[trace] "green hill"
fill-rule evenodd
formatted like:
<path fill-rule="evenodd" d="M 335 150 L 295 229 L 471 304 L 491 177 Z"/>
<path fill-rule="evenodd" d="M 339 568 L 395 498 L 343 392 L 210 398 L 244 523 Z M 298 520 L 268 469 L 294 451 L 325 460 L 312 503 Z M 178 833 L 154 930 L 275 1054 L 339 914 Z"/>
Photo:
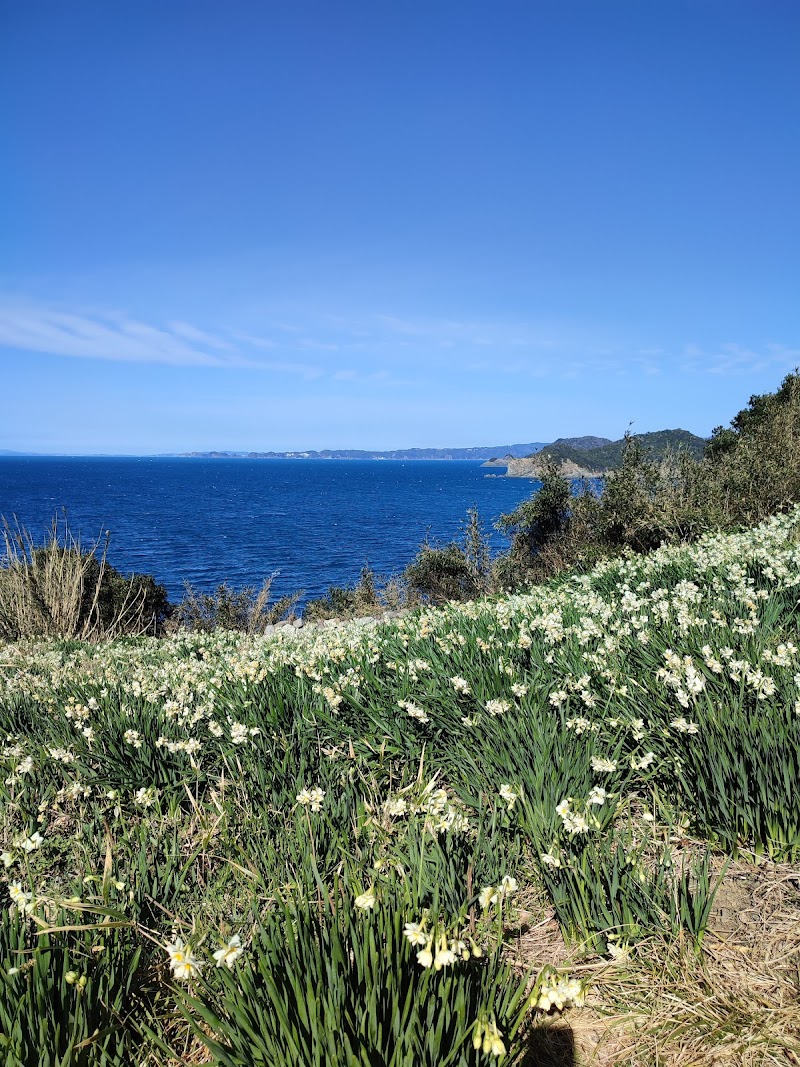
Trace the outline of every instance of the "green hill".
<path fill-rule="evenodd" d="M 576 447 L 567 440 L 559 441 L 542 449 L 533 456 L 539 462 L 549 457 L 560 463 L 571 462 L 580 467 L 598 471 L 614 470 L 620 465 L 624 444 L 624 438 L 594 448 Z M 633 436 L 648 450 L 649 457 L 655 460 L 661 460 L 668 450 L 684 449 L 697 459 L 701 458 L 705 448 L 706 440 L 683 429 L 657 431 Z"/>

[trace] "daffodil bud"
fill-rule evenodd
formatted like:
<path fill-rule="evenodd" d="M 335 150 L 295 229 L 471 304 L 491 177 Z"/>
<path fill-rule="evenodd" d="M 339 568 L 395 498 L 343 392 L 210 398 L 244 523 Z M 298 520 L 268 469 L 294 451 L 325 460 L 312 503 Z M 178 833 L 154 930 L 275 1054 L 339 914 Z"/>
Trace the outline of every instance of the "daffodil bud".
<path fill-rule="evenodd" d="M 482 1025 L 479 1021 L 476 1025 L 473 1037 L 473 1047 L 476 1051 L 480 1049 L 483 1041 Z"/>

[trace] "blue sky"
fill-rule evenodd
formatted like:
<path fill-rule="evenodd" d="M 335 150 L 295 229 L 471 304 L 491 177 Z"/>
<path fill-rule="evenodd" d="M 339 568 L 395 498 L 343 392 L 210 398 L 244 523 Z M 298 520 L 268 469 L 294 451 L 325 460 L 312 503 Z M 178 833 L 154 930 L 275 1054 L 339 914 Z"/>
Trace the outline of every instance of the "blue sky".
<path fill-rule="evenodd" d="M 586 433 L 620 437 L 630 422 L 639 431 L 681 426 L 704 435 L 799 363 L 800 142 L 797 125 L 800 7 L 792 0 L 603 0 L 286 3 L 193 0 L 47 3 L 6 4 L 0 18 L 0 93 L 4 102 L 0 191 L 0 368 L 4 396 L 0 449 L 82 453 L 500 444 Z"/>

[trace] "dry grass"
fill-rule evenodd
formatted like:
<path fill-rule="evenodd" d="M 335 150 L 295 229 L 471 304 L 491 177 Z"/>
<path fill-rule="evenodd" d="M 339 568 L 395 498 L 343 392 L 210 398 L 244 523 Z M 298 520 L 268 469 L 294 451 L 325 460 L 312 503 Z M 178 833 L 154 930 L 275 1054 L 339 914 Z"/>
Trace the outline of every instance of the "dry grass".
<path fill-rule="evenodd" d="M 115 609 L 113 618 L 102 620 L 100 608 L 100 599 L 108 565 L 106 560 L 108 540 L 99 538 L 87 547 L 69 530 L 66 519 L 55 516 L 43 544 L 37 544 L 33 536 L 23 525 L 2 520 L 2 545 L 5 554 L 0 562 L 0 638 L 11 641 L 38 637 L 93 640 L 149 631 L 151 621 L 144 613 L 145 589 L 133 587 Z"/>
<path fill-rule="evenodd" d="M 686 944 L 653 939 L 639 945 L 629 964 L 621 966 L 583 957 L 563 945 L 555 919 L 542 918 L 521 929 L 516 946 L 520 962 L 554 965 L 591 982 L 586 1006 L 555 1018 L 534 1033 L 528 1063 L 540 1067 L 772 1067 L 800 1065 L 800 868 L 786 865 L 736 863 L 728 869 L 719 891 L 701 957 Z"/>

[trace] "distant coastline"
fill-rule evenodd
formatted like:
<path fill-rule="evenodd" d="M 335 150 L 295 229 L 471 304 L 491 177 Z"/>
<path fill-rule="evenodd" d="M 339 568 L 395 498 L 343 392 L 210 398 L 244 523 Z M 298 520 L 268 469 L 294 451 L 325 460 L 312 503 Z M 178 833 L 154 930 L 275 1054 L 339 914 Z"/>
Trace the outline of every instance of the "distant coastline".
<path fill-rule="evenodd" d="M 455 460 L 481 462 L 496 457 L 509 455 L 519 458 L 531 455 L 546 446 L 546 442 L 523 443 L 457 448 L 428 448 L 416 447 L 392 450 L 339 449 L 280 451 L 246 451 L 218 450 L 160 453 L 125 453 L 121 454 L 101 453 L 39 453 L 20 451 L 0 450 L 0 458 L 124 458 L 171 459 L 181 458 L 194 459 L 298 459 L 333 460 Z"/>
<path fill-rule="evenodd" d="M 489 467 L 507 467 L 506 476 L 538 478 L 547 459 L 555 461 L 567 477 L 595 477 L 617 467 L 621 461 L 624 439 L 616 441 L 596 436 L 558 438 L 555 442 L 533 442 L 484 446 L 432 448 L 416 447 L 392 450 L 338 449 L 278 451 L 257 451 L 211 450 L 164 453 L 130 453 L 122 454 L 100 453 L 40 453 L 6 450 L 0 450 L 0 459 L 46 458 L 51 459 L 126 459 L 285 460 L 438 461 L 457 461 L 478 462 Z M 655 460 L 659 460 L 670 450 L 685 450 L 698 459 L 702 456 L 707 440 L 685 430 L 677 429 L 633 435 Z"/>
<path fill-rule="evenodd" d="M 224 459 L 301 459 L 324 460 L 378 460 L 395 461 L 426 460 L 487 461 L 501 456 L 526 457 L 547 446 L 545 442 L 530 442 L 510 445 L 478 446 L 461 448 L 425 448 L 417 447 L 392 450 L 336 449 L 293 451 L 254 451 L 246 452 L 224 451 L 209 451 L 181 453 L 181 458 Z"/>

